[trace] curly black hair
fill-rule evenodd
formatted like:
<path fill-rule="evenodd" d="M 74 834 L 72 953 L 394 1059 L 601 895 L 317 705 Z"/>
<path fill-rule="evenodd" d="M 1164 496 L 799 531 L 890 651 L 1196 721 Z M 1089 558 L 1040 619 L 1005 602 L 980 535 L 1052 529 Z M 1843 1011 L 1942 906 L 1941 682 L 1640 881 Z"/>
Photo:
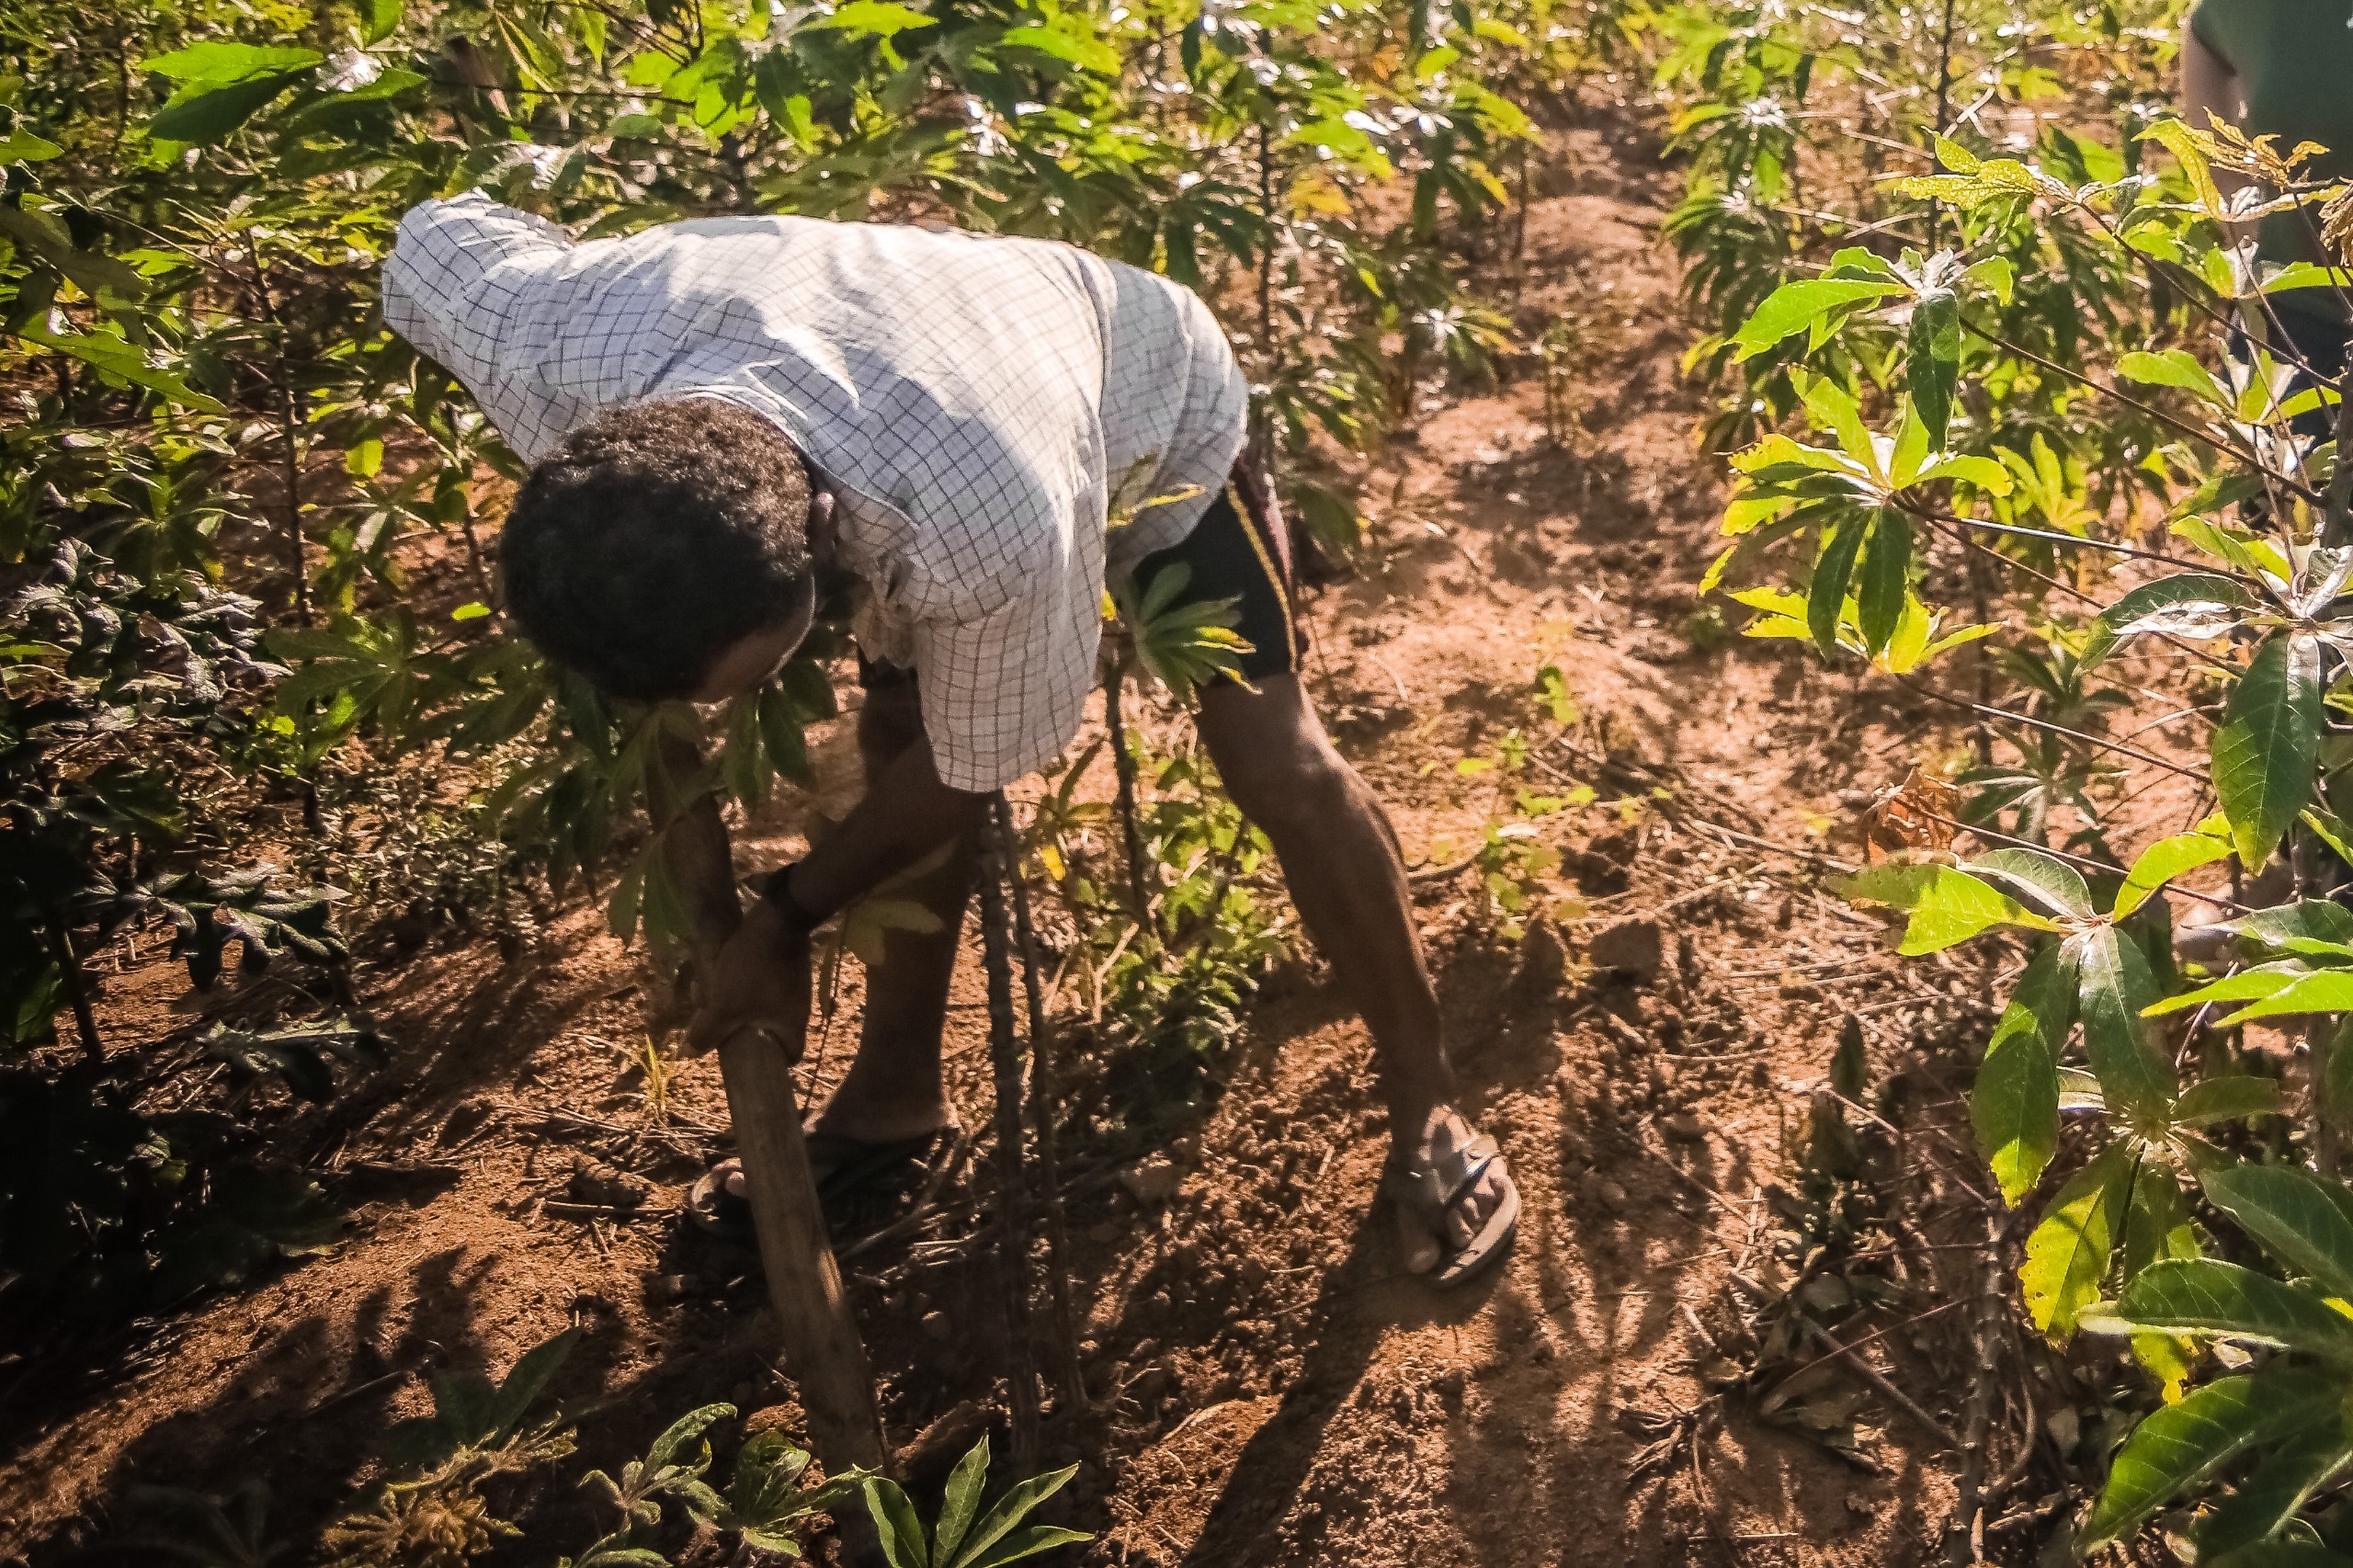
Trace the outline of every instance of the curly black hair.
<path fill-rule="evenodd" d="M 799 454 L 780 428 L 739 403 L 689 396 L 611 409 L 570 434 L 533 469 L 516 498 L 501 537 L 500 552 L 509 608 L 540 650 L 614 697 L 644 701 L 687 697 L 698 689 L 726 649 L 791 614 L 811 565 L 806 532 L 812 485 Z"/>

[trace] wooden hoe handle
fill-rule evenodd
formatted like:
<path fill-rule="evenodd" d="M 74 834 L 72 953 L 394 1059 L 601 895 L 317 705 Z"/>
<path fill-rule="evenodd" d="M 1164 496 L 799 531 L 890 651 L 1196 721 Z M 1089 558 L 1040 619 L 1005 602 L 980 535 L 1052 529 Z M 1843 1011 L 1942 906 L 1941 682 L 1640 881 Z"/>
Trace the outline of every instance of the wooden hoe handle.
<path fill-rule="evenodd" d="M 807 1160 L 790 1063 L 766 1032 L 748 1028 L 722 1042 L 718 1053 L 769 1297 L 782 1332 L 784 1362 L 802 1399 L 814 1450 L 831 1474 L 857 1466 L 887 1472 L 892 1469 L 863 1346 L 847 1299 Z"/>

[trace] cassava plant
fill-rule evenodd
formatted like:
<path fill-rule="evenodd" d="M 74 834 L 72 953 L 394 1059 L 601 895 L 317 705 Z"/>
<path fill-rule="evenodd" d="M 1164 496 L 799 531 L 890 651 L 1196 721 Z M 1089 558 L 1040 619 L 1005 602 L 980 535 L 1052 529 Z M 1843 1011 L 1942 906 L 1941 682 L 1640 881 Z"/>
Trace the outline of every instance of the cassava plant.
<path fill-rule="evenodd" d="M 2296 210 L 2341 244 L 2345 190 L 2302 176 L 2307 153 L 2164 119 L 2068 172 L 1937 138 L 1938 173 L 1893 181 L 1893 196 L 1935 204 L 1949 244 L 1890 257 L 1856 246 L 1766 295 L 1725 342 L 1734 357 L 1775 357 L 1811 437 L 1771 433 L 1741 453 L 1717 577 L 1779 562 L 1791 582 L 1733 594 L 1760 613 L 1748 629 L 1934 693 L 1927 672 L 1963 643 L 1995 638 L 2029 699 L 2019 707 L 1940 693 L 1992 725 L 2018 760 L 1986 759 L 1962 783 L 1980 798 L 1953 814 L 1911 801 L 1914 850 L 1854 876 L 1847 894 L 1904 914 L 1899 952 L 1927 955 L 1998 931 L 2023 961 L 1979 1067 L 1970 1108 L 2004 1201 L 2040 1204 L 2018 1278 L 2026 1316 L 2054 1342 L 2084 1330 L 2123 1335 L 2160 1402 L 2126 1441 L 2076 1544 L 2085 1551 L 2129 1536 L 2165 1506 L 2214 1499 L 2186 1523 L 2201 1563 L 2353 1562 L 2333 1496 L 2353 1455 L 2344 1431 L 2353 1196 L 2336 1178 L 2353 1068 L 2333 1049 L 2353 1014 L 2353 915 L 2326 896 L 2343 876 L 2342 771 L 2353 756 L 2336 735 L 2353 551 L 2353 472 L 2336 462 L 2344 391 L 2278 347 L 2277 295 L 2297 286 L 2345 294 L 2342 270 L 2251 267 L 2231 248 L 2228 225 L 2269 210 Z M 2133 297 L 2142 346 L 2109 353 L 2038 348 L 2015 328 L 2018 307 L 2087 261 Z M 2137 681 L 2190 694 L 2183 713 L 2209 728 L 2206 764 L 2109 736 L 2100 720 L 2121 702 L 2097 684 L 2122 660 Z M 2201 797 L 2183 832 L 2150 834 L 2123 812 L 2128 784 L 2155 771 Z M 2224 1032 L 2286 1020 L 2309 1045 L 2302 1084 L 2282 1085 Z M 2110 452 L 2111 418 L 2158 436 L 2129 483 L 2055 460 L 2053 452 Z M 2167 893 L 2218 906 L 2219 957 L 2178 960 Z M 2000 384 L 2039 378 L 2048 434 L 2010 424 Z M 2231 1130 L 2278 1116 L 2293 1126 L 2267 1147 Z M 1935 599 L 1966 598 L 1969 622 L 1951 631 Z M 2228 861 L 2237 875 L 2220 891 L 2200 869 Z M 2227 204 L 2213 170 L 2249 183 Z M 2123 587 L 2095 562 L 2124 562 Z"/>

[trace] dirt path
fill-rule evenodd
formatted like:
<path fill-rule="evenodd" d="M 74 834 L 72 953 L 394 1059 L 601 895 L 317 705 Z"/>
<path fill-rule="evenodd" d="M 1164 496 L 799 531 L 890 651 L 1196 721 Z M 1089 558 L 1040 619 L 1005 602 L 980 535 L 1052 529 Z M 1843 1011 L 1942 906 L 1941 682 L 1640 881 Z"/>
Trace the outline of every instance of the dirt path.
<path fill-rule="evenodd" d="M 1520 324 L 1531 340 L 1556 312 L 1582 320 L 1566 446 L 1547 442 L 1541 372 L 1447 403 L 1357 476 L 1386 560 L 1315 603 L 1312 685 L 1345 748 L 1393 807 L 1410 856 L 1441 862 L 1478 844 L 1495 785 L 1453 765 L 1537 722 L 1529 683 L 1541 664 L 1561 667 L 1591 737 L 1683 783 L 1684 825 L 1569 748 L 1544 759 L 1600 800 L 1549 822 L 1585 901 L 1558 942 L 1499 940 L 1465 876 L 1418 887 L 1472 1114 L 1506 1143 L 1529 1202 L 1518 1254 L 1486 1284 L 1446 1298 L 1397 1276 L 1386 1228 L 1366 1219 L 1382 1153 L 1363 1033 L 1310 970 L 1272 987 L 1192 1107 L 1172 1107 L 1164 1134 L 1186 1176 L 1172 1199 L 1143 1205 L 1073 1151 L 1087 1377 L 1112 1413 L 1106 1448 L 1088 1450 L 1068 1517 L 1104 1534 L 1087 1562 L 1219 1564 L 1912 1563 L 1927 1559 L 1950 1497 L 1949 1455 L 1859 1383 L 1864 1468 L 1736 1412 L 1636 1476 L 1628 1468 L 1679 1412 L 1701 1410 L 1736 1271 L 1762 1277 L 1776 1222 L 1761 1199 L 1848 1009 L 1862 1018 L 1875 1071 L 1937 1074 L 1916 1041 L 1972 1017 L 1969 974 L 1943 975 L 1959 998 L 1906 1002 L 1875 931 L 1806 881 L 1811 864 L 1752 841 L 1847 856 L 1859 792 L 1898 778 L 1934 737 L 1920 715 L 1695 620 L 1694 586 L 1715 546 L 1716 465 L 1690 445 L 1698 405 L 1676 370 L 1688 334 L 1657 227 L 1671 182 L 1629 110 L 1596 102 L 1553 138 L 1552 171 L 1529 218 Z M 50 1562 L 108 1529 L 108 1500 L 137 1481 L 224 1486 L 265 1473 L 286 1536 L 301 1540 L 364 1471 L 376 1434 L 426 1403 L 420 1373 L 504 1365 L 570 1323 L 585 1331 L 558 1392 L 581 1406 L 585 1462 L 609 1466 L 697 1402 L 776 1403 L 756 1281 L 676 1238 L 668 1219 L 724 1112 L 712 1063 L 677 1069 L 668 1131 L 653 1135 L 625 1058 L 649 1021 L 639 968 L 582 909 L 520 958 L 441 948 L 360 972 L 403 1049 L 366 1121 L 337 1133 L 337 1192 L 361 1221 L 339 1249 L 146 1336 L 109 1380 L 8 1421 L 0 1561 Z M 989 1391 L 997 1356 L 971 1251 L 952 1239 L 849 1260 L 899 1437 Z M 550 1210 L 585 1153 L 656 1182 L 653 1210 L 636 1221 Z M 983 1017 L 972 965 L 960 978 L 949 1065 L 966 1125 L 985 1123 Z M 1949 1420 L 1952 1338 L 1889 1335 L 1870 1354 Z M 535 1525 L 530 1563 L 595 1533 L 568 1468 L 512 1506 Z M 1585 945 L 1605 928 L 1647 917 L 1663 932 L 1656 974 L 1631 981 L 1587 973 Z M 174 1006 L 176 980 L 160 965 L 108 983 L 108 1006 L 133 1012 Z M 846 726 L 817 747 L 828 796 L 853 785 Z M 764 864 L 790 850 L 797 824 L 775 821 L 745 851 Z M 837 1073 L 857 998 L 853 982 L 820 1074 Z"/>

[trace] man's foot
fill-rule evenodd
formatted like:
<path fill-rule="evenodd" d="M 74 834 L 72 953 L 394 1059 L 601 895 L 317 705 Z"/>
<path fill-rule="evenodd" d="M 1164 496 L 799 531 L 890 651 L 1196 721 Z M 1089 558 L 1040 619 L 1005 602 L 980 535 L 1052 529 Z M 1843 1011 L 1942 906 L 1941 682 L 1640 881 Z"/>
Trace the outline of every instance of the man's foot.
<path fill-rule="evenodd" d="M 949 1147 L 956 1130 L 951 1126 L 904 1138 L 868 1142 L 813 1128 L 804 1131 L 804 1141 L 820 1205 L 834 1231 L 863 1228 L 915 1194 Z M 749 1244 L 755 1238 L 744 1173 L 738 1161 L 731 1157 L 717 1164 L 692 1186 L 686 1205 L 687 1221 L 698 1231 L 715 1239 Z"/>
<path fill-rule="evenodd" d="M 1440 1289 L 1459 1283 L 1502 1256 L 1516 1234 L 1520 1199 L 1497 1146 L 1448 1107 L 1430 1111 L 1412 1145 L 1393 1147 L 1382 1176 L 1381 1190 L 1396 1206 L 1403 1258 L 1409 1272 L 1428 1275 Z"/>

